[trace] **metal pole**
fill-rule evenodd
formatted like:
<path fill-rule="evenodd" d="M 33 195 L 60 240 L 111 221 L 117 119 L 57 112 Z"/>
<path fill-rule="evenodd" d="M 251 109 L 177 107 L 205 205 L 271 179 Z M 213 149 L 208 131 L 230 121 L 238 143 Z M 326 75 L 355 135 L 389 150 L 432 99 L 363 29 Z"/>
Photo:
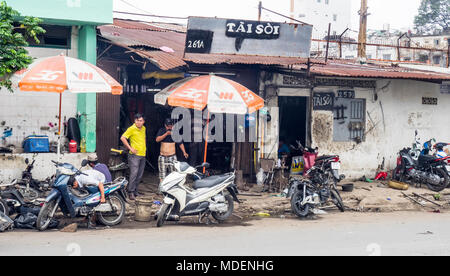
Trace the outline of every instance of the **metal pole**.
<path fill-rule="evenodd" d="M 326 53 L 325 62 L 329 61 L 328 60 L 329 49 L 330 37 L 331 27 L 331 23 L 329 23 L 328 30 L 327 42 Z"/>
<path fill-rule="evenodd" d="M 261 21 L 262 11 L 262 1 L 260 1 L 258 7 L 258 21 Z"/>
<path fill-rule="evenodd" d="M 347 29 L 339 36 L 339 44 L 340 54 L 340 58 L 342 58 L 342 38 L 345 33 L 349 30 L 349 28 L 345 28 Z"/>

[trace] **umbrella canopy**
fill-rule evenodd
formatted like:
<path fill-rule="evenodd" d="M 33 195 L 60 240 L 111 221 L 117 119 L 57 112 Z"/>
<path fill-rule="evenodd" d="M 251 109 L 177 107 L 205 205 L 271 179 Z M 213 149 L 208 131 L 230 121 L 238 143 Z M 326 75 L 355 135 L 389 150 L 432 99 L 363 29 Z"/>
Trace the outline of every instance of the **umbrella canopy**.
<path fill-rule="evenodd" d="M 203 110 L 207 107 L 209 112 L 214 113 L 220 113 L 243 114 L 252 113 L 264 107 L 264 100 L 247 88 L 238 83 L 231 80 L 213 75 L 202 76 L 184 79 L 173 84 L 155 95 L 155 103 L 166 105 L 181 107 L 199 110 Z"/>
<path fill-rule="evenodd" d="M 55 56 L 51 57 L 37 59 L 26 69 L 16 72 L 11 79 L 14 84 L 19 87 L 21 91 L 44 92 L 49 92 L 62 93 L 65 91 L 69 91 L 73 93 L 111 93 L 115 95 L 122 95 L 122 86 L 115 80 L 101 69 L 87 62 L 77 59 L 64 56 Z"/>
<path fill-rule="evenodd" d="M 60 99 L 59 103 L 58 160 L 60 159 L 60 143 L 59 143 L 61 131 L 61 109 L 62 93 L 68 91 L 75 93 L 111 93 L 115 95 L 121 95 L 123 90 L 121 85 L 109 75 L 99 68 L 87 62 L 81 60 L 60 55 L 56 56 L 37 59 L 27 68 L 15 73 L 11 78 L 14 87 L 18 87 L 20 91 L 29 92 L 48 92 L 59 93 Z"/>

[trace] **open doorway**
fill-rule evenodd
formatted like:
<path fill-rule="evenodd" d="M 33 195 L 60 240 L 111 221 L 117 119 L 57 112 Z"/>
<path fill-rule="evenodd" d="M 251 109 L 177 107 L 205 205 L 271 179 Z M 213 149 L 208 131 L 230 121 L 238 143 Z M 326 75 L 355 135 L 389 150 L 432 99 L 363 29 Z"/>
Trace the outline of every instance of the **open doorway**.
<path fill-rule="evenodd" d="M 280 123 L 279 128 L 279 139 L 283 141 L 286 145 L 296 145 L 296 140 L 299 140 L 304 146 L 307 145 L 308 139 L 308 105 L 309 97 L 304 97 L 284 96 L 279 98 L 279 119 Z"/>

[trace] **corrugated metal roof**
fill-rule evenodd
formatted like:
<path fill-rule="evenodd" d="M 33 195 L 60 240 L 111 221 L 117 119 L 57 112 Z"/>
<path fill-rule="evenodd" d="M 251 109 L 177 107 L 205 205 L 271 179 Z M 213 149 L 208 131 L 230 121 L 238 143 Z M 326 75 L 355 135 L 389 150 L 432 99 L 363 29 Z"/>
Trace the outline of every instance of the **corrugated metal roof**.
<path fill-rule="evenodd" d="M 142 22 L 128 20 L 118 19 L 114 19 L 113 22 L 114 26 L 115 26 L 127 29 L 145 30 L 154 31 L 167 32 L 168 30 L 167 29 L 158 27 L 151 24 L 150 23 Z"/>
<path fill-rule="evenodd" d="M 169 70 L 174 69 L 180 67 L 187 66 L 187 64 L 179 57 L 174 56 L 169 53 L 167 53 L 160 51 L 136 51 L 136 53 L 142 57 L 147 58 L 148 58 L 162 70 Z"/>
<path fill-rule="evenodd" d="M 441 73 L 423 70 L 412 69 L 392 66 L 383 66 L 367 64 L 363 65 L 354 63 L 344 63 L 340 61 L 332 61 L 325 65 L 313 65 L 311 68 L 311 73 L 318 75 L 342 77 L 378 78 L 403 79 L 432 80 L 450 80 L 450 74 Z"/>
<path fill-rule="evenodd" d="M 110 40 L 129 46 L 129 47 L 144 46 L 150 47 L 155 49 L 159 49 L 162 47 L 168 47 L 172 49 L 180 56 L 184 51 L 185 38 L 185 34 L 174 32 L 165 32 L 153 31 L 134 29 L 128 29 L 110 25 L 105 26 L 100 26 L 98 27 L 102 36 Z"/>
<path fill-rule="evenodd" d="M 275 65 L 282 65 L 286 66 L 291 65 L 303 64 L 307 63 L 308 59 L 304 58 L 286 57 L 270 57 L 266 56 L 246 55 L 217 54 L 202 54 L 186 53 L 184 59 L 185 61 L 189 61 L 194 63 L 207 64 L 246 64 Z M 311 62 L 316 62 L 320 63 L 320 61 L 315 60 L 311 60 Z"/>

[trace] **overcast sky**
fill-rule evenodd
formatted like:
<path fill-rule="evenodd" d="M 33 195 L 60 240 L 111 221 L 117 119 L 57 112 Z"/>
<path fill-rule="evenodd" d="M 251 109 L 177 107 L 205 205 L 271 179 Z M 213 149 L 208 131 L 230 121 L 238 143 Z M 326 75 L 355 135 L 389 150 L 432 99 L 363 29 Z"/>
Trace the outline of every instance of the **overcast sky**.
<path fill-rule="evenodd" d="M 114 11 L 121 11 L 139 13 L 149 13 L 159 15 L 184 17 L 191 16 L 200 16 L 245 19 L 257 20 L 257 8 L 259 0 L 162 0 L 158 1 L 154 0 L 114 0 Z M 417 13 L 421 0 L 368 0 L 370 14 L 368 21 L 368 29 L 382 29 L 384 23 L 389 23 L 392 29 L 411 28 L 412 30 L 414 17 Z M 288 15 L 290 0 L 263 0 L 263 6 Z M 360 0 L 352 0 L 352 29 L 358 30 L 359 20 L 358 12 L 360 5 Z M 275 15 L 265 12 L 262 20 L 279 21 L 284 21 Z M 161 21 L 156 18 L 146 18 L 150 21 Z M 126 1 L 136 7 L 133 7 L 125 3 Z"/>

